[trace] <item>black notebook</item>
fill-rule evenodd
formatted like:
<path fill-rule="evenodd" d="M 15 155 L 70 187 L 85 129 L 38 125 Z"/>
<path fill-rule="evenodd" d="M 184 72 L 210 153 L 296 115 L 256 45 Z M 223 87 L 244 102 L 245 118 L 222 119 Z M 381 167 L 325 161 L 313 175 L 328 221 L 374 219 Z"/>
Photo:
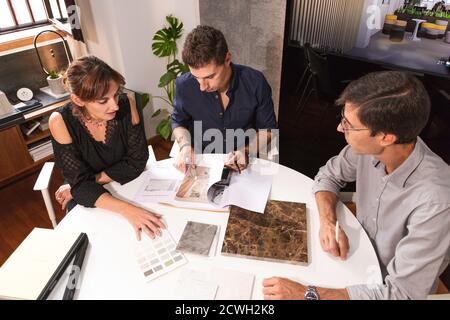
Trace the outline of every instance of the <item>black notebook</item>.
<path fill-rule="evenodd" d="M 79 251 L 87 245 L 88 239 L 86 234 L 77 232 L 66 232 L 48 229 L 35 228 L 8 259 L 0 269 L 0 299 L 13 299 L 42 300 L 46 299 L 51 292 L 58 281 Z"/>

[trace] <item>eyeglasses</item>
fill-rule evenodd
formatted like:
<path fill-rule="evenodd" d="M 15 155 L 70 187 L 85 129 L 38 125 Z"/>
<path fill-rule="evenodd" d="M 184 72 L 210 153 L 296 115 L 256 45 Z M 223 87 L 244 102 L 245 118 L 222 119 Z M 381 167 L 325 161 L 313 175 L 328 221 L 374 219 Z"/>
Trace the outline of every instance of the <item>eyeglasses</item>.
<path fill-rule="evenodd" d="M 371 129 L 365 128 L 354 128 L 346 118 L 344 112 L 344 106 L 341 110 L 341 119 L 340 124 L 342 128 L 343 131 L 364 131 L 369 130 Z"/>

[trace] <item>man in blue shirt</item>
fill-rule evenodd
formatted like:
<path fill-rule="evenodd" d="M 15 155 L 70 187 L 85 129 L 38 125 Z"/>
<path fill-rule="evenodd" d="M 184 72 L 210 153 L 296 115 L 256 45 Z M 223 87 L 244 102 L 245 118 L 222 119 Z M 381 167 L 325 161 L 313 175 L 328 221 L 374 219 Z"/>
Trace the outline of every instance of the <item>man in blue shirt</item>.
<path fill-rule="evenodd" d="M 179 77 L 175 83 L 174 111 L 171 117 L 173 134 L 181 150 L 176 161 L 176 167 L 185 173 L 187 163 L 195 164 L 195 152 L 212 152 L 229 154 L 227 165 L 236 170 L 236 162 L 241 169 L 246 167 L 249 150 L 249 145 L 267 143 L 271 140 L 271 130 L 277 127 L 270 87 L 262 73 L 249 67 L 231 63 L 231 56 L 225 38 L 220 31 L 208 26 L 199 26 L 187 35 L 182 54 L 182 60 L 189 66 L 190 72 Z M 242 139 L 245 130 L 247 134 L 248 142 Z"/>

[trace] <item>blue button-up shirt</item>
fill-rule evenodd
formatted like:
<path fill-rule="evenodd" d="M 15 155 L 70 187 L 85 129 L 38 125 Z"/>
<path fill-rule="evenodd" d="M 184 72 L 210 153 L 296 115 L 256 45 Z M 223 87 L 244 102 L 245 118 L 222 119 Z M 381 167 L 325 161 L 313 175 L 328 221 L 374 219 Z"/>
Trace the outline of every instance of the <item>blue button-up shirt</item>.
<path fill-rule="evenodd" d="M 277 125 L 273 105 L 271 89 L 263 74 L 249 67 L 235 64 L 231 64 L 232 70 L 232 76 L 227 93 L 230 101 L 225 111 L 218 92 L 202 92 L 196 79 L 189 72 L 176 79 L 175 85 L 174 110 L 171 117 L 172 129 L 181 126 L 189 130 L 196 146 L 202 146 L 202 150 L 212 142 L 207 139 L 201 139 L 207 141 L 197 141 L 199 137 L 203 137 L 204 132 L 209 129 L 219 129 L 226 139 L 226 129 L 241 129 L 246 130 L 251 128 L 256 130 L 267 129 L 276 129 Z M 201 134 L 194 135 L 194 121 L 202 121 L 202 127 Z M 224 138 L 223 150 L 227 153 L 231 151 L 227 146 Z M 234 149 L 241 147 L 236 145 Z"/>

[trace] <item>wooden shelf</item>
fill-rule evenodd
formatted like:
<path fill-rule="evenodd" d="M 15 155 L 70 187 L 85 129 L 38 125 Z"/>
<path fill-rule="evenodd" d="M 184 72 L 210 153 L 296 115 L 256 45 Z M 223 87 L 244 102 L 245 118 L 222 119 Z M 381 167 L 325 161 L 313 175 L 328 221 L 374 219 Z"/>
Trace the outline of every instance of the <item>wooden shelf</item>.
<path fill-rule="evenodd" d="M 29 136 L 25 135 L 22 130 L 22 124 L 15 124 L 17 125 L 0 130 L 0 159 L 0 188 L 13 182 L 23 177 L 39 170 L 46 161 L 54 161 L 53 154 L 37 161 L 34 161 L 28 149 L 35 143 L 39 143 L 41 140 L 49 138 L 51 134 L 48 129 L 41 131 L 38 129 Z M 49 115 L 58 108 L 70 101 L 69 98 L 52 104 L 24 115 L 24 122 L 28 122 Z"/>
<path fill-rule="evenodd" d="M 40 165 L 48 161 L 53 161 L 54 159 L 54 155 L 52 154 L 48 156 L 46 156 L 46 157 L 34 162 L 34 165 Z"/>
<path fill-rule="evenodd" d="M 60 107 L 63 106 L 70 101 L 70 99 L 66 99 L 66 100 L 61 101 L 51 105 L 26 114 L 24 116 L 25 121 L 29 121 L 43 116 L 47 115 L 51 113 Z"/>
<path fill-rule="evenodd" d="M 42 139 L 46 138 L 50 136 L 50 131 L 48 130 L 44 130 L 46 131 L 41 131 L 33 134 L 28 137 L 25 137 L 24 136 L 26 145 L 29 145 Z"/>

